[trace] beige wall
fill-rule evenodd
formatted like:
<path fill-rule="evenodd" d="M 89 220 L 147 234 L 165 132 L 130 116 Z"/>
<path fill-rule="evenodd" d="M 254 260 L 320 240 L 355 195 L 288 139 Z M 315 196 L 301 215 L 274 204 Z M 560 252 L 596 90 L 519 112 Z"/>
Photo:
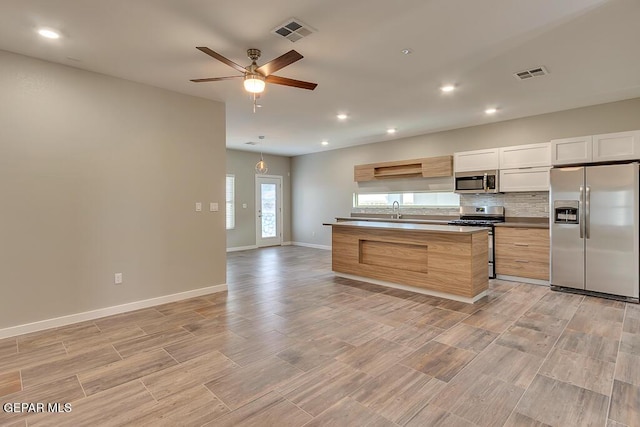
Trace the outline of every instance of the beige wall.
<path fill-rule="evenodd" d="M 216 201 L 224 207 L 225 133 L 224 104 L 167 91 L 127 81 L 0 51 L 0 223 L 0 269 L 1 273 L 0 328 L 22 324 L 225 283 L 225 250 L 224 211 L 195 213 L 194 203 Z M 113 285 L 115 272 L 124 273 L 123 285 Z"/>
<path fill-rule="evenodd" d="M 226 173 L 235 175 L 235 197 L 236 201 L 235 222 L 235 229 L 227 231 L 227 248 L 242 248 L 256 245 L 256 225 L 255 166 L 261 157 L 259 153 L 227 149 Z M 290 174 L 291 158 L 287 157 L 271 155 L 264 155 L 264 159 L 268 166 L 268 175 L 283 176 L 282 196 L 283 200 L 283 242 L 291 241 L 291 183 Z M 247 208 L 242 208 L 243 204 L 247 204 Z"/>
<path fill-rule="evenodd" d="M 348 216 L 351 211 L 353 193 L 359 188 L 353 181 L 353 165 L 451 154 L 460 151 L 543 142 L 558 138 L 640 129 L 640 98 L 629 100 L 506 121 L 366 145 L 300 156 L 292 158 L 292 187 L 293 205 L 292 240 L 298 242 L 323 245 L 331 245 L 330 228 L 321 226 L 323 222 L 331 222 L 335 216 Z"/>

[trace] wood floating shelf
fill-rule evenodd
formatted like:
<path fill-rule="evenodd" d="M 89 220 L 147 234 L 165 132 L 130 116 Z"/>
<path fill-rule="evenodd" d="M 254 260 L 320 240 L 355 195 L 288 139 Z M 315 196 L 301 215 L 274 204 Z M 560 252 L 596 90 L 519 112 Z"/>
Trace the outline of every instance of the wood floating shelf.
<path fill-rule="evenodd" d="M 453 176 L 453 156 L 441 156 L 436 157 L 377 163 L 354 166 L 354 180 L 357 182 L 371 181 L 380 179 L 421 177 L 424 178 Z"/>

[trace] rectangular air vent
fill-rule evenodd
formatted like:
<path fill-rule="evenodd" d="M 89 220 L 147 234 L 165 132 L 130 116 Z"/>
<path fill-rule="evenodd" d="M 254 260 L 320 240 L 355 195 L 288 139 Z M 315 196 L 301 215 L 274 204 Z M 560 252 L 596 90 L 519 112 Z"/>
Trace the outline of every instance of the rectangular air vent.
<path fill-rule="evenodd" d="M 522 80 L 526 80 L 534 77 L 538 77 L 543 76 L 549 74 L 549 73 L 544 66 L 541 66 L 521 71 L 513 74 L 517 79 Z"/>
<path fill-rule="evenodd" d="M 290 18 L 282 24 L 273 29 L 271 33 L 281 37 L 283 37 L 291 41 L 291 42 L 295 42 L 300 39 L 309 35 L 317 31 L 297 18 Z"/>

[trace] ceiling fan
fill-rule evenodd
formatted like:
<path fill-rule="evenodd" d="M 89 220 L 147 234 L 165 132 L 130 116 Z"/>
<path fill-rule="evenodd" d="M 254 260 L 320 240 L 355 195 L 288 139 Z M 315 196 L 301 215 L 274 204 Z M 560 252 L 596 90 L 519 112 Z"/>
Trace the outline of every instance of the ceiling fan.
<path fill-rule="evenodd" d="M 191 82 L 206 82 L 219 81 L 240 78 L 244 78 L 244 86 L 247 91 L 254 94 L 263 92 L 266 83 L 270 83 L 311 90 L 315 89 L 318 84 L 282 77 L 274 76 L 273 73 L 303 58 L 303 56 L 294 50 L 292 50 L 265 64 L 258 66 L 256 62 L 261 57 L 261 51 L 258 49 L 247 49 L 247 55 L 252 62 L 249 66 L 245 67 L 237 64 L 207 47 L 197 47 L 197 49 L 210 56 L 230 66 L 244 75 L 196 79 L 192 79 Z"/>

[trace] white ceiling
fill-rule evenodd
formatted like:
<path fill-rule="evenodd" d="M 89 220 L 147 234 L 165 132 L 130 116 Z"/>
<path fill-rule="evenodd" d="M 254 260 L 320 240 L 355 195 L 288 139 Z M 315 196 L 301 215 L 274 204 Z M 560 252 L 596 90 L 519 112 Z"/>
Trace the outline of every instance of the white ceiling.
<path fill-rule="evenodd" d="M 295 155 L 491 122 L 640 96 L 640 0 L 346 0 L 216 0 L 1 0 L 0 5 L 0 49 L 18 53 L 227 103 L 227 147 L 287 155 Z M 263 105 L 254 115 L 251 100 L 239 80 L 194 84 L 188 79 L 234 75 L 238 72 L 196 50 L 194 46 L 207 46 L 241 65 L 247 65 L 246 48 L 260 48 L 263 53 L 259 65 L 293 48 L 306 57 L 274 74 L 319 83 L 315 92 L 270 84 L 259 102 Z M 271 34 L 271 30 L 293 16 L 319 31 L 295 43 Z M 520 82 L 512 76 L 513 72 L 544 64 L 550 72 L 549 76 Z M 45 40 L 35 33 L 42 26 L 58 29 L 64 36 L 58 40 Z M 457 91 L 444 95 L 438 88 L 445 83 L 456 83 Z M 489 106 L 499 107 L 497 115 L 489 117 L 483 112 Z M 350 119 L 340 123 L 334 115 L 346 111 Z M 255 148 L 244 143 L 258 140 L 258 134 L 266 138 Z M 388 126 L 399 129 L 395 137 L 385 134 Z M 400 53 L 405 47 L 414 50 L 409 56 Z M 325 148 L 319 144 L 325 138 L 331 144 Z"/>

